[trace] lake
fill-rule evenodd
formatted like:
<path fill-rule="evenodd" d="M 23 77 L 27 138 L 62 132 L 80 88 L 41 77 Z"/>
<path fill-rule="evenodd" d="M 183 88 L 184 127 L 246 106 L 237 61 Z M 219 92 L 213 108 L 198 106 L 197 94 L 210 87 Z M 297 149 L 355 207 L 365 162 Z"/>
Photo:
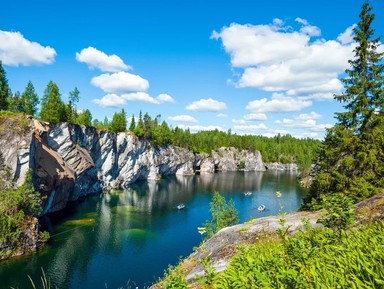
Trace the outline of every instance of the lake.
<path fill-rule="evenodd" d="M 305 192 L 299 186 L 296 173 L 272 171 L 266 172 L 221 172 L 214 174 L 204 174 L 192 176 L 177 176 L 163 179 L 156 182 L 142 182 L 134 184 L 127 190 L 107 192 L 99 195 L 94 195 L 73 204 L 66 210 L 57 215 L 43 218 L 45 226 L 52 236 L 52 240 L 45 248 L 36 253 L 0 263 L 0 288 L 31 288 L 28 275 L 39 285 L 42 268 L 51 282 L 51 288 L 68 289 L 91 289 L 103 288 L 116 289 L 120 287 L 131 288 L 149 286 L 162 276 L 169 264 L 177 264 L 181 256 L 188 256 L 202 240 L 197 228 L 210 218 L 209 205 L 214 191 L 218 191 L 228 200 L 232 197 L 239 212 L 240 223 L 258 217 L 278 214 L 281 210 L 278 202 L 282 204 L 284 212 L 296 211 L 300 206 Z M 257 209 L 261 203 L 267 207 L 261 214 Z M 183 202 L 187 208 L 178 211 L 176 206 Z M 281 199 L 276 199 L 276 191 L 280 191 L 282 195 Z M 244 192 L 253 192 L 249 197 Z"/>

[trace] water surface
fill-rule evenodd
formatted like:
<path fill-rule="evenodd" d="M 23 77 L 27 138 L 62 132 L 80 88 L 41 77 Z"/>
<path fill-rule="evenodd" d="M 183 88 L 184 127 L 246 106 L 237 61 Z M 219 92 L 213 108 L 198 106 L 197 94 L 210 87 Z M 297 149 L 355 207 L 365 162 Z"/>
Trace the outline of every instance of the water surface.
<path fill-rule="evenodd" d="M 296 174 L 281 172 L 222 172 L 222 173 L 191 176 L 176 176 L 156 182 L 143 182 L 132 185 L 128 190 L 110 192 L 92 196 L 73 204 L 64 212 L 59 215 L 44 218 L 46 225 L 52 236 L 52 240 L 47 247 L 37 253 L 0 263 L 0 288 L 31 288 L 27 274 L 38 284 L 42 267 L 53 285 L 61 289 L 94 289 L 127 287 L 132 288 L 149 286 L 161 276 L 169 264 L 176 264 L 181 256 L 188 256 L 201 241 L 197 228 L 210 218 L 209 205 L 214 191 L 218 191 L 227 199 L 232 198 L 239 212 L 240 222 L 255 218 L 279 213 L 281 203 L 285 212 L 296 211 L 301 204 L 304 192 L 299 188 Z M 263 213 L 259 213 L 256 208 L 261 204 L 265 204 L 267 209 Z M 175 208 L 179 203 L 184 203 L 186 208 L 180 211 Z M 280 191 L 283 195 L 278 201 L 275 191 Z M 252 192 L 250 196 L 243 195 L 247 191 Z"/>

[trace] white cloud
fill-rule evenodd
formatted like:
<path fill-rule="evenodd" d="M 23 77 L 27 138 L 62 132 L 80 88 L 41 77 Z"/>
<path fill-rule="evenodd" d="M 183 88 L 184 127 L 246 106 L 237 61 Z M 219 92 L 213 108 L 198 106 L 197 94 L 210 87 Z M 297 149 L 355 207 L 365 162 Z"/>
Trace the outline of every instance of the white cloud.
<path fill-rule="evenodd" d="M 147 102 L 155 104 L 159 104 L 160 102 L 154 98 L 149 95 L 148 93 L 144 92 L 132 92 L 134 93 L 123 94 L 120 96 L 124 99 L 130 101 L 140 101 Z"/>
<path fill-rule="evenodd" d="M 300 30 L 301 33 L 306 34 L 310 36 L 319 36 L 321 35 L 321 31 L 318 27 L 310 25 L 307 20 L 300 18 L 296 18 L 295 21 L 302 24 L 303 26 Z"/>
<path fill-rule="evenodd" d="M 288 119 L 284 118 L 283 120 L 279 120 L 275 122 L 275 123 L 284 127 L 287 127 L 295 129 L 306 129 L 310 131 L 315 131 L 324 132 L 326 128 L 329 128 L 333 126 L 330 124 L 317 124 L 315 120 L 313 119 Z"/>
<path fill-rule="evenodd" d="M 354 41 L 353 36 L 353 31 L 356 26 L 356 24 L 353 25 L 347 28 L 344 32 L 339 35 L 337 39 L 341 44 L 346 45 L 352 43 Z"/>
<path fill-rule="evenodd" d="M 126 101 L 121 97 L 115 94 L 108 94 L 103 97 L 104 98 L 98 99 L 94 99 L 91 101 L 102 107 L 117 107 L 122 106 L 126 104 Z"/>
<path fill-rule="evenodd" d="M 188 115 L 177 115 L 179 116 L 174 116 L 168 117 L 169 120 L 181 122 L 186 122 L 195 123 L 199 122 L 193 117 Z"/>
<path fill-rule="evenodd" d="M 149 82 L 138 75 L 131 74 L 126 72 L 119 72 L 111 74 L 107 73 L 92 78 L 91 83 L 95 86 L 100 88 L 104 91 L 108 93 L 123 93 L 137 91 L 146 91 L 149 87 Z"/>
<path fill-rule="evenodd" d="M 196 111 L 203 111 L 216 112 L 222 110 L 227 109 L 227 105 L 223 102 L 218 101 L 211 98 L 207 99 L 202 99 L 193 102 L 186 107 L 187 110 Z"/>
<path fill-rule="evenodd" d="M 172 103 L 176 101 L 169 95 L 167 94 L 159 94 L 156 99 L 160 102 L 162 103 L 167 102 Z"/>
<path fill-rule="evenodd" d="M 98 68 L 99 69 L 106 72 L 117 72 L 125 70 L 132 69 L 132 67 L 126 65 L 120 57 L 114 54 L 112 55 L 108 55 L 104 52 L 100 51 L 93 47 L 83 48 L 80 53 L 76 53 L 76 60 L 80 62 L 86 63 L 90 69 Z"/>
<path fill-rule="evenodd" d="M 244 115 L 244 120 L 249 121 L 258 121 L 267 120 L 267 118 L 266 114 L 262 113 L 252 113 L 250 114 Z"/>
<path fill-rule="evenodd" d="M 312 105 L 312 102 L 308 100 L 303 100 L 297 99 L 280 94 L 274 93 L 271 100 L 267 100 L 267 97 L 259 100 L 254 100 L 248 103 L 246 109 L 256 113 L 277 112 L 289 112 L 298 111 L 304 108 Z"/>
<path fill-rule="evenodd" d="M 4 65 L 14 66 L 25 65 L 23 66 L 37 65 L 52 64 L 55 59 L 56 53 L 55 49 L 48 46 L 43 46 L 36 42 L 32 42 L 24 38 L 24 36 L 19 32 L 12 32 L 4 31 L 0 30 L 0 59 Z"/>
<path fill-rule="evenodd" d="M 250 134 L 251 133 L 256 133 L 265 130 L 267 130 L 267 126 L 266 128 L 265 124 L 261 123 L 262 124 L 254 125 L 234 125 L 234 129 L 240 131 Z"/>
<path fill-rule="evenodd" d="M 232 119 L 232 123 L 237 124 L 243 125 L 247 123 L 248 122 L 243 119 L 238 120 L 236 119 Z"/>
<path fill-rule="evenodd" d="M 219 126 L 215 126 L 211 125 L 209 126 L 191 125 L 177 125 L 177 127 L 178 127 L 185 130 L 185 129 L 189 129 L 191 132 L 206 131 L 211 131 L 216 130 L 223 131 L 223 128 Z"/>
<path fill-rule="evenodd" d="M 213 31 L 211 38 L 220 39 L 225 50 L 231 56 L 231 63 L 233 67 L 243 69 L 238 80 L 233 82 L 238 87 L 254 87 L 265 91 L 280 92 L 291 98 L 297 98 L 319 100 L 331 99 L 335 93 L 339 93 L 343 86 L 338 78 L 349 66 L 348 60 L 353 58 L 353 50 L 356 44 L 350 41 L 348 28 L 345 33 L 336 40 L 327 40 L 319 38 L 321 32 L 319 28 L 311 25 L 305 19 L 297 18 L 296 22 L 301 24 L 300 30 L 295 30 L 279 19 L 274 19 L 273 24 L 265 25 L 242 25 L 234 23 L 227 27 L 223 27 L 220 32 Z"/>
<path fill-rule="evenodd" d="M 221 118 L 226 118 L 229 116 L 226 114 L 220 113 L 216 115 L 216 117 Z"/>
<path fill-rule="evenodd" d="M 322 115 L 319 114 L 315 112 L 311 112 L 308 114 L 301 114 L 296 117 L 296 119 L 301 120 L 318 119 L 322 118 Z"/>

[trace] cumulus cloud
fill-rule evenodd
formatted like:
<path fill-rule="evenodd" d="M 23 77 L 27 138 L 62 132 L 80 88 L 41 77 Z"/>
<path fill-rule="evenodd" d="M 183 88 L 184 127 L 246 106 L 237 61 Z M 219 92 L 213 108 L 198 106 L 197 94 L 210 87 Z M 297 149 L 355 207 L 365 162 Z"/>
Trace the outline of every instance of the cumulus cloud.
<path fill-rule="evenodd" d="M 176 101 L 169 95 L 167 94 L 159 94 L 156 99 L 160 102 L 163 103 L 165 102 L 172 103 Z"/>
<path fill-rule="evenodd" d="M 296 129 L 305 129 L 314 132 L 323 132 L 328 128 L 332 127 L 332 125 L 330 124 L 317 124 L 316 120 L 314 119 L 309 118 L 309 115 L 300 115 L 300 116 L 293 119 L 284 118 L 283 120 L 277 120 L 275 123 L 284 127 L 286 127 Z M 316 113 L 315 117 L 319 117 Z"/>
<path fill-rule="evenodd" d="M 216 112 L 222 110 L 227 109 L 227 105 L 223 102 L 218 101 L 211 98 L 207 99 L 202 99 L 193 102 L 186 107 L 187 110 L 196 111 L 212 112 Z"/>
<path fill-rule="evenodd" d="M 92 100 L 92 101 L 100 106 L 105 107 L 118 107 L 122 106 L 126 104 L 126 101 L 121 97 L 115 94 L 108 94 L 106 95 L 100 99 L 96 99 Z"/>
<path fill-rule="evenodd" d="M 289 112 L 298 111 L 304 108 L 312 105 L 312 102 L 308 100 L 303 100 L 297 99 L 280 94 L 275 93 L 269 101 L 266 97 L 259 100 L 250 101 L 245 108 L 255 113 L 279 112 Z"/>
<path fill-rule="evenodd" d="M 220 32 L 214 31 L 210 37 L 221 41 L 225 51 L 230 55 L 232 67 L 241 69 L 239 79 L 231 81 L 238 87 L 252 87 L 267 91 L 284 93 L 287 98 L 299 98 L 309 100 L 324 100 L 331 99 L 333 95 L 341 90 L 343 86 L 338 77 L 349 67 L 348 60 L 353 58 L 353 51 L 355 44 L 351 35 L 354 26 L 350 27 L 335 40 L 327 40 L 320 38 L 321 30 L 317 27 L 310 24 L 304 19 L 298 17 L 296 21 L 301 26 L 298 30 L 288 26 L 281 19 L 274 19 L 273 24 L 265 25 L 253 25 L 249 24 L 243 25 L 234 23 L 227 27 L 223 27 Z"/>
<path fill-rule="evenodd" d="M 220 113 L 216 115 L 216 117 L 221 118 L 226 118 L 229 116 L 226 114 Z"/>
<path fill-rule="evenodd" d="M 321 35 L 321 31 L 318 27 L 310 25 L 307 20 L 300 18 L 296 18 L 295 21 L 302 24 L 303 25 L 300 30 L 300 32 L 306 34 L 310 36 L 319 36 Z"/>
<path fill-rule="evenodd" d="M 149 95 L 148 93 L 144 92 L 131 92 L 133 93 L 123 94 L 121 96 L 122 98 L 129 101 L 138 101 L 147 102 L 155 104 L 159 104 L 160 102 L 154 98 Z"/>
<path fill-rule="evenodd" d="M 344 32 L 339 35 L 337 39 L 341 44 L 346 45 L 352 43 L 354 41 L 353 36 L 353 31 L 356 26 L 356 24 L 353 25 L 347 28 Z"/>
<path fill-rule="evenodd" d="M 168 117 L 169 120 L 181 122 L 186 122 L 195 123 L 199 122 L 193 117 L 188 115 L 177 115 L 179 116 L 174 116 Z"/>
<path fill-rule="evenodd" d="M 22 65 L 26 66 L 37 65 L 52 64 L 55 59 L 56 53 L 55 49 L 48 46 L 43 46 L 36 42 L 32 42 L 24 38 L 24 36 L 19 32 L 12 32 L 4 31 L 0 30 L 0 59 L 3 64 L 11 66 L 17 66 Z"/>
<path fill-rule="evenodd" d="M 91 70 L 97 68 L 102 71 L 109 72 L 117 72 L 125 70 L 132 69 L 130 66 L 126 65 L 120 57 L 114 54 L 113 55 L 109 55 L 93 47 L 83 48 L 80 53 L 76 52 L 76 61 L 86 63 Z"/>
<path fill-rule="evenodd" d="M 249 121 L 258 121 L 267 120 L 267 118 L 266 114 L 262 113 L 252 113 L 250 114 L 244 115 L 244 120 Z"/>
<path fill-rule="evenodd" d="M 123 93 L 139 91 L 146 91 L 149 87 L 149 82 L 145 79 L 137 75 L 125 72 L 112 73 L 112 74 L 107 73 L 92 78 L 91 83 L 95 86 L 100 88 L 104 91 L 108 93 Z"/>
<path fill-rule="evenodd" d="M 234 129 L 237 130 L 245 132 L 257 132 L 261 130 L 265 130 L 268 128 L 264 125 L 266 124 L 260 123 L 262 124 L 254 125 L 234 125 Z"/>
<path fill-rule="evenodd" d="M 303 113 L 305 114 L 299 114 L 296 118 L 296 119 L 301 120 L 318 119 L 322 118 L 322 115 L 319 114 L 315 112 L 310 112 L 309 114 Z"/>

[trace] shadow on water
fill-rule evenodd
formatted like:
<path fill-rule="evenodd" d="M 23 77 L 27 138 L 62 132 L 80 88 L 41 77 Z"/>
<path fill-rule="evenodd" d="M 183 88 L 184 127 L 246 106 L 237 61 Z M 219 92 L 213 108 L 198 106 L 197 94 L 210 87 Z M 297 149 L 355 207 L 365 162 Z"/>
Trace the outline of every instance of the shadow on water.
<path fill-rule="evenodd" d="M 168 264 L 176 264 L 180 256 L 188 256 L 201 240 L 196 228 L 210 218 L 209 205 L 213 192 L 218 191 L 227 198 L 232 198 L 239 212 L 240 222 L 259 217 L 279 213 L 279 201 L 287 212 L 297 210 L 300 205 L 304 193 L 298 186 L 296 175 L 282 172 L 226 172 L 228 173 L 206 174 L 185 177 L 179 176 L 170 177 L 156 182 L 140 182 L 123 191 L 114 191 L 92 196 L 72 204 L 64 212 L 43 218 L 45 226 L 52 236 L 52 240 L 46 248 L 37 253 L 0 263 L 0 272 L 1 288 L 31 288 L 27 275 L 38 282 L 43 267 L 53 286 L 61 289 L 88 288 L 117 288 L 128 284 L 140 287 L 149 285 L 162 275 Z M 267 210 L 260 214 L 256 208 L 262 203 L 266 205 Z M 175 208 L 180 203 L 185 203 L 186 209 L 180 211 Z M 278 202 L 275 191 L 280 191 L 282 196 Z M 248 197 L 244 192 L 252 192 Z"/>

